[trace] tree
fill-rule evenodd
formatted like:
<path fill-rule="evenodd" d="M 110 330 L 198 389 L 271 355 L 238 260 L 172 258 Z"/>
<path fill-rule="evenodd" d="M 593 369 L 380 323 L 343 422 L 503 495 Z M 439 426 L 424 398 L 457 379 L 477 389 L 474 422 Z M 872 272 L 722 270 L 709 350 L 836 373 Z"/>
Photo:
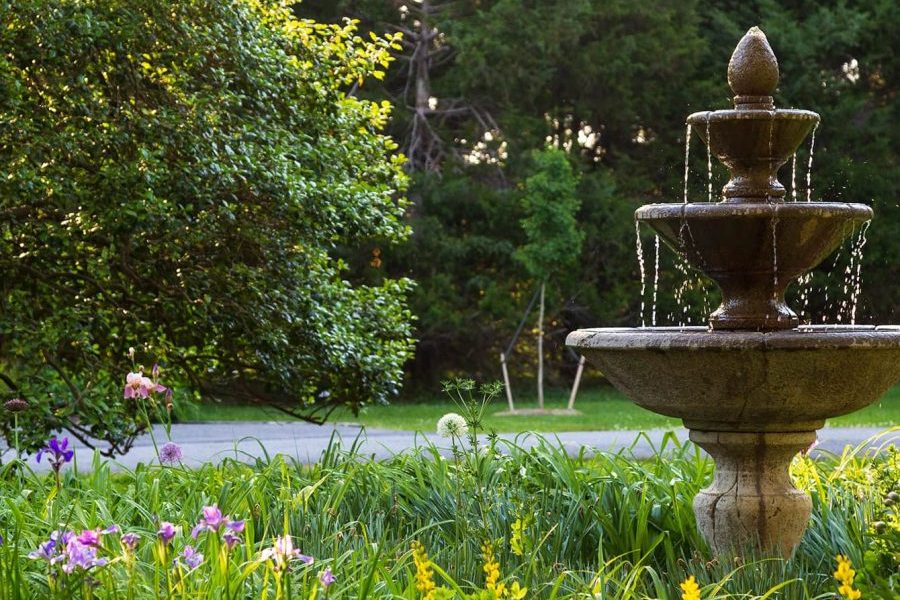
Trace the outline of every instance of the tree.
<path fill-rule="evenodd" d="M 510 337 L 530 296 L 531 276 L 512 255 L 525 241 L 517 223 L 524 216 L 511 183 L 526 180 L 533 167 L 528 153 L 549 142 L 565 150 L 580 177 L 576 195 L 582 205 L 577 218 L 586 237 L 576 266 L 548 300 L 546 336 L 547 377 L 568 376 L 575 370 L 563 343 L 568 330 L 599 325 L 632 326 L 651 319 L 654 274 L 653 235 L 645 226 L 646 294 L 642 300 L 632 213 L 642 203 L 681 201 L 686 117 L 690 112 L 729 108 L 732 102 L 725 78 L 726 65 L 737 41 L 753 25 L 762 25 L 779 58 L 782 76 L 776 99 L 777 106 L 807 108 L 821 113 L 812 178 L 815 199 L 872 202 L 877 213 L 866 244 L 860 314 L 882 324 L 897 320 L 900 208 L 895 200 L 898 176 L 897 79 L 898 2 L 848 0 L 777 2 L 769 0 L 725 0 L 715 3 L 625 0 L 431 0 L 427 25 L 438 32 L 428 67 L 428 95 L 440 108 L 462 105 L 472 110 L 445 115 L 423 113 L 443 152 L 430 170 L 412 164 L 410 194 L 417 202 L 410 243 L 386 252 L 388 272 L 417 279 L 410 303 L 416 315 L 416 353 L 408 368 L 411 383 L 430 387 L 443 376 L 462 372 L 481 377 L 497 376 L 496 358 Z M 702 323 L 717 298 L 709 283 L 697 287 L 675 268 L 672 252 L 662 247 L 657 307 L 659 325 L 678 324 L 687 312 L 690 322 Z M 333 0 L 301 3 L 296 10 L 332 18 L 346 15 L 361 18 L 361 27 L 372 30 L 418 30 L 411 10 L 425 5 L 414 0 Z M 394 68 L 383 81 L 359 90 L 373 98 L 395 100 L 398 106 L 387 128 L 402 147 L 409 145 L 415 111 L 416 69 Z M 834 302 L 845 264 L 829 275 L 830 259 L 817 274 L 809 310 L 834 322 Z M 691 199 L 707 199 L 706 150 L 694 134 L 691 155 Z M 798 181 L 804 192 L 807 147 L 799 152 Z M 725 183 L 725 170 L 712 160 L 714 191 Z M 513 377 L 532 377 L 536 365 L 522 364 Z M 405 68 L 415 49 L 410 45 L 397 56 Z M 783 183 L 790 180 L 790 164 L 780 173 Z M 829 284 L 828 304 L 821 287 Z"/>
<path fill-rule="evenodd" d="M 524 216 L 521 223 L 529 241 L 516 252 L 516 258 L 522 262 L 527 270 L 540 285 L 539 315 L 537 325 L 537 343 L 538 361 L 537 388 L 539 409 L 544 407 L 543 364 L 543 344 L 546 282 L 553 276 L 558 276 L 577 264 L 584 235 L 578 228 L 577 219 L 580 203 L 576 195 L 577 179 L 564 152 L 554 147 L 532 154 L 536 172 L 525 180 L 522 201 Z"/>
<path fill-rule="evenodd" d="M 0 311 L 0 371 L 6 397 L 22 397 L 30 403 L 27 442 L 33 446 L 49 431 L 64 428 L 83 441 L 105 440 L 107 454 L 123 452 L 147 425 L 133 401 L 122 401 L 130 345 L 146 368 L 158 360 L 164 380 L 179 384 L 175 400 L 201 395 L 270 402 L 299 417 L 319 422 L 337 407 L 384 401 L 399 391 L 403 364 L 411 351 L 408 279 L 382 277 L 369 285 L 353 281 L 343 258 L 374 242 L 388 245 L 405 239 L 402 157 L 392 155 L 398 145 L 381 133 L 391 106 L 347 95 L 347 90 L 384 76 L 397 36 L 359 38 L 352 23 L 329 25 L 295 19 L 280 3 L 245 0 L 17 1 L 0 1 Z M 5 414 L 1 424 L 8 435 L 11 425 Z"/>

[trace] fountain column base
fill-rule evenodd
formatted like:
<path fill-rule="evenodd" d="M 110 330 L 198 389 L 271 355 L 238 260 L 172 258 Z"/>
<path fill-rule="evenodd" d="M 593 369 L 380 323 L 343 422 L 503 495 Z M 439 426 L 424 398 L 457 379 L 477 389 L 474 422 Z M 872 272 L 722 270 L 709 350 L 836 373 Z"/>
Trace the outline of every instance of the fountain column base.
<path fill-rule="evenodd" d="M 716 555 L 729 556 L 750 551 L 791 557 L 807 526 L 812 507 L 810 498 L 803 492 L 794 487 L 789 474 L 789 465 L 796 453 L 808 447 L 816 440 L 816 432 L 731 432 L 690 430 L 690 439 L 709 453 L 715 461 L 715 473 L 713 483 L 695 497 L 693 505 L 700 531 Z"/>

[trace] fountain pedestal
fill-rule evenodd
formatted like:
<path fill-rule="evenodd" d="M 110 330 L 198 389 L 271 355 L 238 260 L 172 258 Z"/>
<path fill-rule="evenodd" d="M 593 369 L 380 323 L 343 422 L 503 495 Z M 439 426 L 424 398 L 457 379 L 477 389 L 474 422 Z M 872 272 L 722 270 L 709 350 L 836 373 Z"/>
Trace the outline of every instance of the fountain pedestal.
<path fill-rule="evenodd" d="M 811 513 L 812 505 L 809 496 L 793 486 L 788 470 L 793 457 L 800 451 L 810 447 L 816 439 L 816 431 L 783 433 L 741 433 L 692 430 L 689 438 L 709 453 L 714 459 L 716 466 L 713 483 L 695 496 L 693 505 L 699 529 L 715 554 L 724 555 L 738 553 L 749 547 L 761 548 L 765 554 L 779 554 L 788 558 L 800 541 Z"/>

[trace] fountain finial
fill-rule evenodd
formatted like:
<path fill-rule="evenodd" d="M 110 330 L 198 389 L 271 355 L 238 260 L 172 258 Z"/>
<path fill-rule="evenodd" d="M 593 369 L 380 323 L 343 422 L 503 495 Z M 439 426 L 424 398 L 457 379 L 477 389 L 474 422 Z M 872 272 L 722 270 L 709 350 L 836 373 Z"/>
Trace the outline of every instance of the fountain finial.
<path fill-rule="evenodd" d="M 735 109 L 760 109 L 769 110 L 774 109 L 773 95 L 779 80 L 779 71 L 776 57 L 763 31 L 757 27 L 752 27 L 738 43 L 730 59 L 727 72 L 728 83 L 735 95 L 734 99 Z"/>

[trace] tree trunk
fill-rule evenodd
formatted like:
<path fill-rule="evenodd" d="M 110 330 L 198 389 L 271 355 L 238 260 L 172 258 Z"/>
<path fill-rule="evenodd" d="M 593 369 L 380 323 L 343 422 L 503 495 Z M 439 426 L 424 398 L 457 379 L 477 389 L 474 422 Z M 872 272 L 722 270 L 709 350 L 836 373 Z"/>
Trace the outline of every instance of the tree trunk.
<path fill-rule="evenodd" d="M 542 281 L 540 292 L 540 304 L 538 324 L 537 344 L 538 358 L 537 391 L 538 395 L 538 407 L 543 410 L 544 406 L 543 366 L 543 326 L 545 310 L 545 285 L 546 281 Z"/>

